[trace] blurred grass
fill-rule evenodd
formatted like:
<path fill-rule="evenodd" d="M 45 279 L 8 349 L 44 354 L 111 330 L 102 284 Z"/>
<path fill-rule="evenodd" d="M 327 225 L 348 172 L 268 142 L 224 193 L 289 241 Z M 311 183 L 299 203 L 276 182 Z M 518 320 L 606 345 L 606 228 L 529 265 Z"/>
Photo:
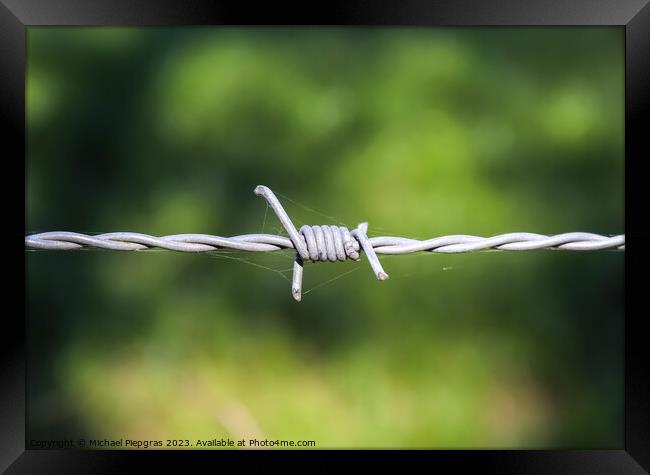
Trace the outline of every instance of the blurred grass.
<path fill-rule="evenodd" d="M 421 238 L 457 233 L 485 235 L 514 231 L 553 233 L 582 230 L 614 235 L 623 232 L 623 31 L 619 28 L 64 28 L 28 28 L 26 231 L 61 230 L 96 232 L 128 230 L 160 235 L 187 232 L 231 235 L 261 231 L 266 205 L 251 192 L 261 182 L 278 191 L 295 223 L 369 222 L 371 235 L 390 234 Z M 317 447 L 623 447 L 622 330 L 623 254 L 614 252 L 570 253 L 552 251 L 382 257 L 391 280 L 378 284 L 365 262 L 307 265 L 304 302 L 295 304 L 280 271 L 291 268 L 291 252 L 262 256 L 238 253 L 209 256 L 158 252 L 144 253 L 27 253 L 29 360 L 29 438 L 109 437 L 158 438 L 260 437 L 317 440 Z M 282 232 L 270 212 L 265 225 L 266 232 Z"/>

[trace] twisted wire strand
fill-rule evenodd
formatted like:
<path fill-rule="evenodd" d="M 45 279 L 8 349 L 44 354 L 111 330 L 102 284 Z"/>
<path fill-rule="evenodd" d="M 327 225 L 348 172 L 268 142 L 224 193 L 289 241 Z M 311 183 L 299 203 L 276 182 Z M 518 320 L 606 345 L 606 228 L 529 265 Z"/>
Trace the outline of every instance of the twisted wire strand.
<path fill-rule="evenodd" d="M 84 248 L 130 251 L 142 251 L 156 248 L 184 252 L 211 252 L 226 249 L 255 252 L 270 252 L 295 248 L 291 239 L 285 236 L 266 234 L 250 234 L 227 237 L 204 234 L 180 234 L 157 237 L 133 232 L 119 232 L 91 235 L 72 232 L 58 231 L 32 234 L 25 237 L 25 248 L 32 250 L 76 250 Z M 449 253 L 461 253 L 488 250 L 522 251 L 544 249 L 556 249 L 582 251 L 603 250 L 608 249 L 625 250 L 625 235 L 605 236 L 591 233 L 573 232 L 549 236 L 540 234 L 518 232 L 486 237 L 467 235 L 450 235 L 424 240 L 390 236 L 373 237 L 368 239 L 376 254 L 396 255 L 420 252 Z M 357 250 L 359 245 L 355 239 Z"/>
<path fill-rule="evenodd" d="M 309 260 L 313 262 L 353 260 L 358 260 L 362 248 L 377 279 L 385 281 L 388 277 L 376 254 L 395 255 L 422 252 L 449 253 L 461 253 L 485 250 L 522 251 L 542 249 L 556 249 L 578 251 L 609 250 L 625 250 L 625 235 L 607 236 L 582 232 L 573 232 L 549 236 L 541 234 L 518 232 L 486 237 L 467 235 L 451 235 L 422 240 L 393 236 L 367 237 L 368 223 L 361 223 L 352 231 L 343 226 L 303 226 L 297 230 L 276 196 L 268 187 L 261 185 L 255 188 L 254 193 L 266 200 L 288 233 L 288 237 L 270 234 L 248 234 L 226 237 L 204 234 L 177 234 L 158 237 L 134 232 L 116 232 L 93 235 L 61 231 L 32 234 L 25 237 L 25 248 L 32 250 L 73 250 L 91 248 L 126 251 L 144 251 L 157 248 L 182 252 L 211 252 L 226 249 L 254 252 L 270 252 L 293 248 L 296 252 L 293 271 L 292 294 L 297 301 L 301 300 L 304 261 Z"/>

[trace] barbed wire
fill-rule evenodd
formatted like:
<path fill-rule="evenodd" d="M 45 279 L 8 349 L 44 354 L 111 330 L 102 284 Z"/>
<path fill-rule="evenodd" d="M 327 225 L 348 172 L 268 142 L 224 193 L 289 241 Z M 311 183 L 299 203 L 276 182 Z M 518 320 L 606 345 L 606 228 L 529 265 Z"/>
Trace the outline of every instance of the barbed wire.
<path fill-rule="evenodd" d="M 204 234 L 178 234 L 158 237 L 134 232 L 116 232 L 93 235 L 61 231 L 32 234 L 25 237 L 25 248 L 32 250 L 74 250 L 88 248 L 127 251 L 144 251 L 155 248 L 183 252 L 211 252 L 226 249 L 254 252 L 270 252 L 288 249 L 296 249 L 293 273 L 292 292 L 295 299 L 301 301 L 303 262 L 307 260 L 316 261 L 359 260 L 359 252 L 362 248 L 378 280 L 385 280 L 389 277 L 382 267 L 376 254 L 395 255 L 419 252 L 450 253 L 462 253 L 486 250 L 523 251 L 542 249 L 555 249 L 576 251 L 625 250 L 625 235 L 607 236 L 583 232 L 572 232 L 549 236 L 541 234 L 521 232 L 502 234 L 490 237 L 467 235 L 449 235 L 423 240 L 392 236 L 367 237 L 368 223 L 362 223 L 352 231 L 344 226 L 302 226 L 298 231 L 275 195 L 268 187 L 261 185 L 254 189 L 255 194 L 264 198 L 275 213 L 289 236 L 269 234 L 247 234 L 228 237 Z"/>

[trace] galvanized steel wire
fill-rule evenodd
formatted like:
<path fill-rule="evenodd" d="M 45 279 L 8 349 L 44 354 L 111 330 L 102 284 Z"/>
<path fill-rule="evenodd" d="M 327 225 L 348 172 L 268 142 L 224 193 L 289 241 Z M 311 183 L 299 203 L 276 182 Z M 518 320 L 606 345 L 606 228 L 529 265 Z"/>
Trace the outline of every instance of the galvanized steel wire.
<path fill-rule="evenodd" d="M 464 253 L 491 249 L 507 251 L 522 251 L 542 249 L 554 249 L 578 251 L 610 250 L 625 250 L 625 235 L 607 236 L 582 232 L 572 232 L 549 236 L 535 233 L 516 232 L 487 237 L 468 235 L 451 235 L 422 240 L 393 236 L 367 237 L 368 223 L 362 223 L 352 231 L 343 226 L 303 226 L 297 230 L 276 196 L 268 187 L 261 185 L 254 189 L 255 194 L 264 198 L 277 216 L 289 237 L 271 234 L 248 234 L 226 237 L 203 234 L 180 234 L 157 237 L 145 234 L 129 232 L 117 232 L 94 235 L 61 231 L 32 234 L 25 237 L 25 248 L 33 250 L 73 250 L 87 248 L 128 251 L 143 251 L 154 248 L 183 252 L 211 252 L 226 249 L 254 252 L 270 252 L 288 249 L 296 249 L 292 290 L 294 298 L 300 301 L 303 261 L 331 261 L 351 259 L 358 260 L 360 248 L 364 251 L 377 278 L 382 281 L 388 278 L 376 254 L 393 255 L 419 252 L 452 253 Z"/>
<path fill-rule="evenodd" d="M 72 232 L 57 231 L 34 234 L 25 237 L 25 248 L 35 250 L 75 250 L 83 248 L 93 248 L 110 250 L 139 251 L 156 248 L 184 252 L 209 252 L 224 249 L 257 252 L 267 252 L 296 248 L 291 240 L 284 236 L 268 234 L 249 234 L 227 237 L 204 234 L 182 234 L 157 237 L 133 232 L 118 232 L 94 235 L 90 235 Z M 555 249 L 583 251 L 610 249 L 625 250 L 625 235 L 620 235 L 608 237 L 592 233 L 574 232 L 550 236 L 539 234 L 518 232 L 486 237 L 467 235 L 450 235 L 424 240 L 390 236 L 370 237 L 369 240 L 376 254 L 405 254 L 424 251 L 439 253 L 460 253 L 492 249 L 500 250 L 519 251 L 551 248 Z"/>

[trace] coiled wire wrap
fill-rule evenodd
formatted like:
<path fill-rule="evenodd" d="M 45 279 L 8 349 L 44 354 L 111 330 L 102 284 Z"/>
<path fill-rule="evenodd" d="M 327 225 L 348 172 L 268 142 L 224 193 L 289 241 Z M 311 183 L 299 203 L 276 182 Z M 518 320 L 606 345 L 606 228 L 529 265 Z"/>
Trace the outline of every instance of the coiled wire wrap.
<path fill-rule="evenodd" d="M 359 260 L 359 243 L 352 236 L 347 227 L 341 226 L 316 225 L 312 226 L 305 225 L 300 228 L 299 233 L 303 236 L 306 244 L 310 260 L 314 262 L 319 261 L 329 261 L 333 262 L 337 260 L 343 261 L 347 258 L 355 260 Z"/>

